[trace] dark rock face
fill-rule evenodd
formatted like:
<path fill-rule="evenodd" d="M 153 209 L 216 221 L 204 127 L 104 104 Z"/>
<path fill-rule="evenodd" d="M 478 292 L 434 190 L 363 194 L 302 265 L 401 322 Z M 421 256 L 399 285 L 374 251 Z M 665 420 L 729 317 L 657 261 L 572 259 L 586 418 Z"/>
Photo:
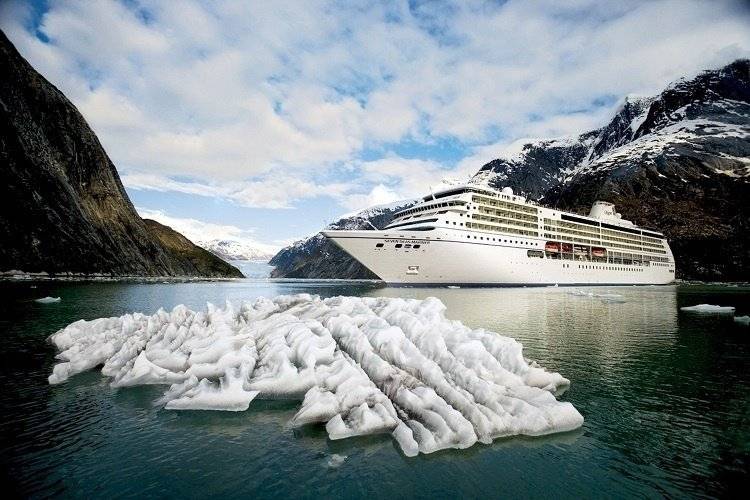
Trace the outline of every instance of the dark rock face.
<path fill-rule="evenodd" d="M 580 163 L 585 158 L 589 151 L 587 145 L 590 141 L 590 137 L 585 134 L 578 138 L 562 140 L 556 139 L 544 140 L 525 144 L 519 158 L 493 160 L 481 167 L 480 172 L 490 176 L 490 185 L 497 188 L 510 187 L 516 192 L 532 199 L 540 199 L 553 186 L 557 185 L 562 179 L 565 171 Z"/>
<path fill-rule="evenodd" d="M 603 127 L 571 138 L 540 140 L 524 144 L 517 154 L 489 162 L 475 175 L 474 182 L 484 182 L 496 188 L 508 187 L 545 205 L 586 214 L 595 200 L 612 201 L 623 216 L 641 226 L 662 230 L 669 240 L 677 261 L 678 277 L 690 279 L 750 281 L 750 110 L 750 60 L 739 60 L 719 70 L 707 71 L 690 80 L 679 80 L 655 97 L 641 98 L 628 97 L 609 123 Z M 295 277 L 314 277 L 308 273 L 314 269 L 317 276 L 344 278 L 364 277 L 343 252 L 333 253 L 322 238 L 306 240 L 304 245 L 284 249 L 270 262 L 281 261 L 276 275 L 288 276 L 286 263 L 294 261 Z"/>
<path fill-rule="evenodd" d="M 124 190 L 116 170 L 97 138 L 78 111 L 63 94 L 33 69 L 18 53 L 4 34 L 0 32 L 0 142 L 0 271 L 19 270 L 26 272 L 71 273 L 117 275 L 221 276 L 234 277 L 241 276 L 238 270 L 216 258 L 191 260 L 162 242 L 163 231 L 152 232 L 156 226 L 146 224 L 138 215 Z"/>
<path fill-rule="evenodd" d="M 272 258 L 269 264 L 275 267 L 271 274 L 272 277 L 295 278 L 334 279 L 379 279 L 376 275 L 333 243 L 319 233 L 283 249 Z M 415 202 L 405 202 L 386 207 L 376 207 L 362 211 L 352 216 L 343 218 L 329 225 L 326 229 L 359 229 L 363 230 L 372 229 L 371 224 L 378 228 L 383 228 L 392 220 L 395 213 L 412 205 Z"/>

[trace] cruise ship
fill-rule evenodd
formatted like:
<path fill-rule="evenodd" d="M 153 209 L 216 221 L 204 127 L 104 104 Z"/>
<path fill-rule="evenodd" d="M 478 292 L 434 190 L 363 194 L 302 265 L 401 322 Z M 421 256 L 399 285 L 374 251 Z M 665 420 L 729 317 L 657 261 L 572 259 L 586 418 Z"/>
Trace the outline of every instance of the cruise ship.
<path fill-rule="evenodd" d="M 499 190 L 469 183 L 451 186 L 424 197 L 416 204 L 396 213 L 391 223 L 382 229 L 362 230 L 327 230 L 322 233 L 387 283 L 397 285 L 472 285 L 476 286 L 561 285 L 667 284 L 675 280 L 675 261 L 663 233 L 638 227 L 620 216 L 612 203 L 600 201 L 594 203 L 587 217 L 541 206 L 513 193 L 509 187 Z"/>

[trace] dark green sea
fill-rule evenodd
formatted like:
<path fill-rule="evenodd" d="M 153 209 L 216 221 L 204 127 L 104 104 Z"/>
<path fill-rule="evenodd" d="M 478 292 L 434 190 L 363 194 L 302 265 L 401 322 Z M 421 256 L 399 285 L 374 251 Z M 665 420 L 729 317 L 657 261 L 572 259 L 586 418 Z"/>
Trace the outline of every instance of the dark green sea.
<path fill-rule="evenodd" d="M 0 282 L 0 393 L 3 484 L 12 496 L 97 498 L 128 497 L 199 497 L 288 498 L 293 497 L 564 498 L 725 497 L 742 494 L 750 481 L 750 328 L 734 322 L 731 316 L 699 315 L 680 312 L 678 307 L 703 303 L 736 306 L 738 315 L 750 315 L 750 287 L 723 285 L 685 285 L 654 287 L 609 287 L 579 290 L 621 294 L 624 303 L 571 295 L 570 288 L 430 289 L 386 288 L 370 283 L 240 281 L 226 282 L 161 283 L 63 282 Z M 139 311 L 147 313 L 181 304 L 200 310 L 208 302 L 219 304 L 301 292 L 330 296 L 338 295 L 437 296 L 447 305 L 447 317 L 513 337 L 523 343 L 525 356 L 571 380 L 571 388 L 559 398 L 572 402 L 586 420 L 579 431 L 549 437 L 500 439 L 488 445 L 405 458 L 389 435 L 329 441 L 323 426 L 293 430 L 287 424 L 299 405 L 295 402 L 253 400 L 247 412 L 167 411 L 153 405 L 164 389 L 154 386 L 113 389 L 98 371 L 85 372 L 58 386 L 47 385 L 56 354 L 45 338 L 70 322 Z M 45 296 L 62 297 L 60 303 L 40 304 L 33 300 Z"/>

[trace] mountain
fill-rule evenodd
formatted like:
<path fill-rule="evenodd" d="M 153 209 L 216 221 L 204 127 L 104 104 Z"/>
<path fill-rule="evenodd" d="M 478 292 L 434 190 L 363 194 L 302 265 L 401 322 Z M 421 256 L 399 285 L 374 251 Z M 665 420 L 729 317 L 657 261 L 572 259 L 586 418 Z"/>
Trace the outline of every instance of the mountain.
<path fill-rule="evenodd" d="M 173 230 L 139 217 L 125 191 L 115 168 L 92 130 L 72 103 L 23 59 L 4 34 L 0 32 L 0 111 L 0 184 L 4 188 L 0 201 L 0 271 L 45 272 L 52 274 L 72 273 L 94 275 L 241 277 L 240 271 L 191 243 Z"/>
<path fill-rule="evenodd" d="M 142 219 L 150 232 L 164 248 L 168 250 L 171 258 L 178 262 L 184 273 L 191 276 L 223 276 L 231 272 L 231 277 L 243 277 L 242 272 L 233 272 L 234 266 L 205 249 L 194 244 L 180 233 L 169 227 L 151 219 Z"/>
<path fill-rule="evenodd" d="M 750 60 L 739 60 L 718 70 L 705 71 L 692 79 L 678 81 L 653 98 L 626 101 L 606 126 L 571 139 L 565 144 L 532 141 L 520 148 L 522 152 L 509 159 L 496 160 L 483 166 L 475 177 L 495 187 L 509 186 L 531 198 L 560 209 L 586 213 L 595 199 L 613 202 L 624 217 L 644 226 L 662 230 L 669 240 L 677 262 L 679 278 L 710 280 L 750 280 L 750 126 Z M 561 159 L 557 165 L 547 160 L 551 155 Z"/>
<path fill-rule="evenodd" d="M 269 264 L 275 266 L 270 277 L 329 279 L 339 278 L 352 279 L 379 279 L 376 275 L 334 244 L 318 233 L 295 243 L 281 250 L 270 260 Z M 378 228 L 384 227 L 393 219 L 393 214 L 414 204 L 416 201 L 400 201 L 392 204 L 373 207 L 356 213 L 343 216 L 335 222 L 328 225 L 326 229 L 372 229 L 372 225 Z"/>
<path fill-rule="evenodd" d="M 603 127 L 572 137 L 520 141 L 498 158 L 482 166 L 471 181 L 499 188 L 509 186 L 516 192 L 545 205 L 586 214 L 594 200 L 613 201 L 623 217 L 643 226 L 663 230 L 674 252 L 680 278 L 712 280 L 750 280 L 750 64 L 749 60 L 738 60 L 722 68 L 703 72 L 694 78 L 679 80 L 654 97 L 626 97 L 610 121 Z M 284 253 L 286 260 L 296 260 L 299 277 L 306 277 L 307 260 L 317 253 L 314 239 L 304 249 L 286 248 L 275 259 Z M 323 262 L 312 265 L 316 272 L 342 278 L 360 277 L 361 272 L 342 256 L 327 272 Z"/>
<path fill-rule="evenodd" d="M 196 241 L 197 245 L 209 251 L 220 258 L 226 261 L 262 261 L 267 262 L 273 257 L 278 250 L 268 245 L 250 243 L 226 239 L 215 239 L 206 241 Z"/>

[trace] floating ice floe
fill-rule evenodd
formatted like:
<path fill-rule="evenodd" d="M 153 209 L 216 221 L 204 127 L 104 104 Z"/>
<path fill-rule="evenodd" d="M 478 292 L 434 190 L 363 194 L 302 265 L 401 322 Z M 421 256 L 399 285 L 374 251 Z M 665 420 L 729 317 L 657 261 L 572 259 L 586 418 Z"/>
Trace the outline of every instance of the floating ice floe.
<path fill-rule="evenodd" d="M 332 468 L 337 468 L 342 465 L 348 457 L 347 455 L 332 454 L 326 461 L 327 467 Z"/>
<path fill-rule="evenodd" d="M 698 305 L 682 307 L 681 306 L 680 310 L 686 312 L 702 313 L 721 314 L 734 314 L 736 308 L 732 306 L 722 306 L 707 304 L 700 304 Z"/>
<path fill-rule="evenodd" d="M 445 307 L 437 298 L 422 299 L 338 297 L 323 299 L 305 294 L 259 299 L 235 309 L 229 302 L 223 309 L 209 304 L 205 311 L 195 312 L 180 304 L 170 312 L 161 310 L 150 316 L 139 313 L 72 323 L 49 338 L 60 352 L 48 382 L 56 384 L 66 381 L 70 376 L 100 366 L 114 387 L 154 384 L 170 385 L 158 402 L 168 409 L 245 411 L 254 398 L 291 398 L 303 401 L 291 424 L 297 426 L 324 422 L 330 439 L 385 432 L 391 434 L 407 456 L 469 446 L 476 442 L 489 443 L 500 436 L 541 435 L 580 428 L 584 419 L 571 403 L 558 401 L 553 394 L 570 383 L 558 373 L 549 372 L 524 359 L 520 342 L 482 329 L 473 330 L 444 316 Z"/>
<path fill-rule="evenodd" d="M 38 298 L 40 299 L 35 299 L 35 302 L 43 304 L 56 303 L 61 301 L 61 297 L 54 297 L 46 296 L 48 297 Z"/>
<path fill-rule="evenodd" d="M 735 316 L 734 319 L 735 322 L 745 326 L 750 326 L 750 316 L 746 315 L 744 316 Z"/>

